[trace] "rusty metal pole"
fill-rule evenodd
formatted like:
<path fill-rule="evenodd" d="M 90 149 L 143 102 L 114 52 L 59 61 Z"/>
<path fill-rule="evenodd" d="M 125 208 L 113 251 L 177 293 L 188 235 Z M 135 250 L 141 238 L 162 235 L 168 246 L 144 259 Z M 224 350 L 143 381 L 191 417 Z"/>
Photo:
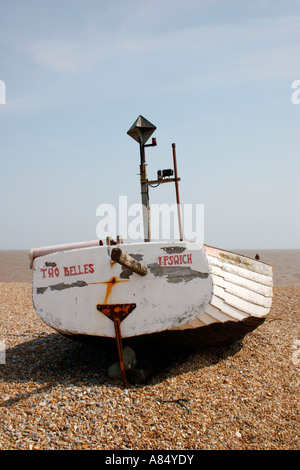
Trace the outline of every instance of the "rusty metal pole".
<path fill-rule="evenodd" d="M 140 142 L 140 156 L 141 160 L 140 167 L 140 172 L 141 194 L 143 214 L 144 236 L 144 241 L 147 242 L 151 241 L 150 217 L 149 190 L 148 192 L 147 178 L 145 158 L 145 152 L 144 145 Z"/>
<path fill-rule="evenodd" d="M 115 313 L 113 318 L 115 330 L 117 346 L 118 351 L 119 361 L 121 373 L 124 388 L 125 386 L 126 388 L 126 374 L 124 360 L 122 345 L 121 329 L 120 326 L 121 320 Z"/>
<path fill-rule="evenodd" d="M 174 173 L 175 177 L 175 181 L 176 199 L 177 205 L 178 219 L 179 227 L 180 241 L 183 241 L 182 227 L 181 214 L 180 206 L 179 191 L 178 181 L 177 172 L 176 150 L 176 146 L 175 143 L 172 143 L 173 157 Z"/>
<path fill-rule="evenodd" d="M 136 304 L 115 304 L 111 305 L 107 304 L 97 304 L 97 309 L 111 320 L 114 324 L 115 333 L 117 345 L 119 361 L 122 379 L 124 387 L 126 387 L 126 372 L 122 344 L 121 326 L 121 322 L 136 308 Z"/>

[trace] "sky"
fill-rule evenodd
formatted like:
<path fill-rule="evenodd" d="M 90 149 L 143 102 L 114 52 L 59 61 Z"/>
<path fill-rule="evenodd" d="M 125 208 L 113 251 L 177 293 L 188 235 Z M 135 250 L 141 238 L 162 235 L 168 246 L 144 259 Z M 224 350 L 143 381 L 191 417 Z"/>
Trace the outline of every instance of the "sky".
<path fill-rule="evenodd" d="M 0 0 L 0 84 L 5 84 L 5 100 L 0 96 L 0 249 L 22 249 L 96 239 L 99 220 L 96 209 L 103 204 L 112 204 L 118 211 L 120 196 L 127 196 L 128 206 L 140 202 L 139 162 L 139 145 L 126 133 L 140 114 L 156 126 L 157 147 L 146 149 L 148 179 L 156 179 L 157 169 L 172 168 L 172 143 L 176 143 L 181 205 L 204 205 L 204 243 L 220 248 L 253 249 L 300 248 L 300 143 L 299 139 L 300 105 L 292 99 L 292 84 L 300 78 L 300 4 L 298 0 L 121 0 Z M 150 190 L 150 204 L 175 203 L 174 184 L 166 184 Z"/>

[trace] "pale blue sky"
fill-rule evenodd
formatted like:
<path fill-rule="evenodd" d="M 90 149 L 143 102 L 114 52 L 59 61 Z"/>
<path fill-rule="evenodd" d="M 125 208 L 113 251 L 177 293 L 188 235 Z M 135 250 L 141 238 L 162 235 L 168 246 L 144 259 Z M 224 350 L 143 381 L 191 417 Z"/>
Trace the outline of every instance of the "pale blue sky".
<path fill-rule="evenodd" d="M 0 249 L 25 249 L 38 246 L 96 239 L 96 208 L 103 203 L 117 204 L 119 195 L 128 195 L 129 204 L 140 202 L 138 145 L 126 133 L 140 113 L 157 126 L 158 147 L 147 150 L 148 176 L 155 179 L 157 170 L 172 166 L 172 142 L 176 142 L 180 187 L 181 203 L 205 204 L 205 243 L 222 248 L 300 248 L 299 134 L 300 106 L 292 103 L 292 82 L 300 79 L 300 5 L 298 0 L 153 0 L 149 1 L 125 0 L 0 0 L 0 79 L 6 83 L 6 105 L 0 105 L 0 148 L 1 162 L 0 185 Z M 151 190 L 150 202 L 174 202 L 173 184 Z"/>

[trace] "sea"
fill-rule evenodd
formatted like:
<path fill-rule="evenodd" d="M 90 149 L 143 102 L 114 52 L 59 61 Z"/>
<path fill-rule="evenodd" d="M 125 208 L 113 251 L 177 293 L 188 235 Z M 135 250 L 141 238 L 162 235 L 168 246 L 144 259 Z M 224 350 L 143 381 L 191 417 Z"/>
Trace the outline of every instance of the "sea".
<path fill-rule="evenodd" d="M 267 263 L 273 267 L 273 282 L 275 286 L 300 286 L 300 249 L 252 250 L 240 250 L 231 249 L 232 252 L 254 258 L 258 254 L 260 261 Z M 24 250 L 0 250 L 0 282 L 32 283 L 32 272 L 30 269 L 28 251 Z"/>

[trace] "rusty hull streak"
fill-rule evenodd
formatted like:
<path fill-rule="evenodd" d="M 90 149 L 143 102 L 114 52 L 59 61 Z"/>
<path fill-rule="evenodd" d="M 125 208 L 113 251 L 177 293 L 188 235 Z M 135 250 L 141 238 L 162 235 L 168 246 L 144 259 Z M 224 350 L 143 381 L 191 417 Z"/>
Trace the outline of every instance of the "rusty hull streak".
<path fill-rule="evenodd" d="M 111 296 L 112 289 L 116 283 L 125 282 L 127 281 L 127 279 L 123 280 L 119 280 L 117 277 L 113 276 L 109 281 L 107 281 L 96 283 L 90 283 L 93 284 L 107 284 L 106 294 L 105 297 L 104 304 L 107 304 L 109 296 L 110 298 Z"/>
<path fill-rule="evenodd" d="M 184 282 L 188 282 L 196 278 L 207 279 L 209 275 L 208 271 L 203 273 L 198 271 L 193 270 L 189 267 L 175 266 L 177 267 L 170 266 L 164 267 L 160 266 L 156 263 L 148 265 L 150 272 L 154 274 L 155 277 L 160 277 L 167 276 L 167 282 L 174 283 Z"/>
<path fill-rule="evenodd" d="M 78 281 L 71 284 L 67 284 L 63 283 L 56 284 L 51 286 L 41 287 L 36 288 L 37 295 L 38 294 L 43 294 L 49 287 L 50 289 L 51 290 L 55 290 L 59 291 L 70 288 L 75 287 L 84 287 L 88 285 L 85 281 Z"/>

